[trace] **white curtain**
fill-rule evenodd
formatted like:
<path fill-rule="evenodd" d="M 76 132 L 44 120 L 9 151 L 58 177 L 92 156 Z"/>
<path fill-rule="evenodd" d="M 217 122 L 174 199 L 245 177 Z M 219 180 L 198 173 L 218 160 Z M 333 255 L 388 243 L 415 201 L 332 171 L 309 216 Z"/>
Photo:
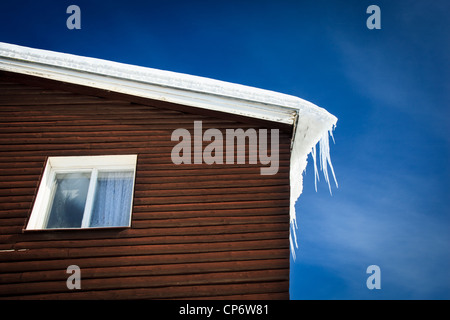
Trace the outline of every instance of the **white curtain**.
<path fill-rule="evenodd" d="M 120 172 L 99 172 L 98 177 L 94 203 L 91 216 L 90 227 L 128 226 L 131 212 L 131 202 L 133 187 L 133 172 L 129 171 L 124 171 Z"/>

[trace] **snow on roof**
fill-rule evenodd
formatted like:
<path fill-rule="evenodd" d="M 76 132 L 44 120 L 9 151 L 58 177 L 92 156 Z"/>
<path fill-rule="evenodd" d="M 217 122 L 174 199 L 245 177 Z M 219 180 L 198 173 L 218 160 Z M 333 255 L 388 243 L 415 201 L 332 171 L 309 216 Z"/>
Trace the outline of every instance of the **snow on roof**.
<path fill-rule="evenodd" d="M 303 189 L 302 174 L 307 165 L 307 157 L 311 153 L 313 158 L 316 180 L 318 176 L 316 160 L 316 144 L 320 145 L 320 166 L 329 187 L 328 164 L 337 185 L 330 159 L 329 146 L 329 137 L 336 126 L 337 118 L 325 110 L 301 98 L 272 91 L 195 76 L 166 71 L 80 56 L 14 45 L 0 42 L 0 70 L 35 76 L 75 84 L 92 87 L 145 98 L 170 102 L 200 108 L 292 125 L 293 129 L 290 174 L 291 196 L 290 195 L 291 248 L 294 258 L 297 245 L 295 234 L 296 222 L 295 204 Z"/>

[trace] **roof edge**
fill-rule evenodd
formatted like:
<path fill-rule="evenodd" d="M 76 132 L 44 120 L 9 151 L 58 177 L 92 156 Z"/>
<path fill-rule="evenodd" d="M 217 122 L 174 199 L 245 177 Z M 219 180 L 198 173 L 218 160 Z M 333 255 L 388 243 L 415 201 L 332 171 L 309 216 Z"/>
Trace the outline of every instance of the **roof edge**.
<path fill-rule="evenodd" d="M 267 90 L 196 76 L 115 62 L 46 50 L 37 49 L 0 42 L 0 70 L 25 74 L 122 93 L 212 110 L 287 124 L 294 125 L 296 116 L 316 117 L 333 121 L 335 117 L 323 109 L 307 101 L 297 97 Z"/>

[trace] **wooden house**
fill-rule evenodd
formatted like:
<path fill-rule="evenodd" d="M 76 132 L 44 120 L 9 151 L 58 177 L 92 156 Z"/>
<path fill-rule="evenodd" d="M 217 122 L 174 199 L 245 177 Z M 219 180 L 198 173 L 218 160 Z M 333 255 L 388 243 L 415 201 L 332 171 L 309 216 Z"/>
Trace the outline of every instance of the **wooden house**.
<path fill-rule="evenodd" d="M 328 137 L 336 123 L 336 118 L 323 109 L 297 97 L 215 80 L 90 58 L 0 43 L 0 299 L 288 299 L 290 254 L 295 252 L 295 240 L 289 227 L 295 228 L 295 202 L 302 191 L 302 175 L 309 153 L 316 155 L 315 144 L 321 144 L 321 163 L 326 174 L 329 162 Z M 227 133 L 244 133 L 243 147 L 236 144 L 235 153 L 225 154 Z M 259 151 L 263 133 L 267 133 L 265 159 Z M 220 142 L 209 155 L 214 161 L 205 160 L 207 149 L 213 141 Z M 183 138 L 185 149 L 179 147 L 183 136 L 174 134 L 179 129 L 193 139 Z M 265 174 L 261 169 L 270 167 L 277 169 Z M 256 133 L 258 140 L 252 140 L 248 133 Z"/>

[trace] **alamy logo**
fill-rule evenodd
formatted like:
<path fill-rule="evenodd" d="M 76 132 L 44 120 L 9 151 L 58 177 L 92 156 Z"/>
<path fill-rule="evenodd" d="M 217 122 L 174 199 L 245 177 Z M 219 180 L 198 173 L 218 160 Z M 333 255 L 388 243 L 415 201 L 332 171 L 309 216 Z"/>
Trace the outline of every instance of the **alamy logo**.
<path fill-rule="evenodd" d="M 66 273 L 71 274 L 67 279 L 66 284 L 67 288 L 70 290 L 77 289 L 81 289 L 81 271 L 78 265 L 71 265 L 67 267 L 66 272 Z"/>
<path fill-rule="evenodd" d="M 367 28 L 371 30 L 376 29 L 381 29 L 381 11 L 379 6 L 375 5 L 371 5 L 367 8 L 366 13 L 368 14 L 372 14 L 367 18 L 366 23 Z"/>
<path fill-rule="evenodd" d="M 366 272 L 366 273 L 371 275 L 367 278 L 366 283 L 367 288 L 371 290 L 376 289 L 381 289 L 381 271 L 379 266 L 377 265 L 371 265 L 367 267 Z"/>
<path fill-rule="evenodd" d="M 279 129 L 270 129 L 270 156 L 268 152 L 268 129 L 262 129 L 257 130 L 250 128 L 245 131 L 242 129 L 226 129 L 225 140 L 225 153 L 224 150 L 224 138 L 221 130 L 210 128 L 203 133 L 201 121 L 194 121 L 194 127 L 193 140 L 189 130 L 181 128 L 174 130 L 171 137 L 171 141 L 179 141 L 179 143 L 173 147 L 171 154 L 171 159 L 174 164 L 192 164 L 192 148 L 193 150 L 193 164 L 205 164 L 234 164 L 236 159 L 237 164 L 246 164 L 246 139 L 248 139 L 248 160 L 249 164 L 257 164 L 259 159 L 260 163 L 264 165 L 271 165 L 268 167 L 261 167 L 260 170 L 261 175 L 273 175 L 278 172 L 279 164 Z M 203 149 L 203 141 L 211 142 Z"/>
<path fill-rule="evenodd" d="M 77 29 L 81 29 L 81 11 L 79 6 L 75 5 L 71 5 L 67 7 L 66 12 L 68 14 L 72 14 L 67 18 L 66 22 L 66 25 L 69 30 Z"/>

